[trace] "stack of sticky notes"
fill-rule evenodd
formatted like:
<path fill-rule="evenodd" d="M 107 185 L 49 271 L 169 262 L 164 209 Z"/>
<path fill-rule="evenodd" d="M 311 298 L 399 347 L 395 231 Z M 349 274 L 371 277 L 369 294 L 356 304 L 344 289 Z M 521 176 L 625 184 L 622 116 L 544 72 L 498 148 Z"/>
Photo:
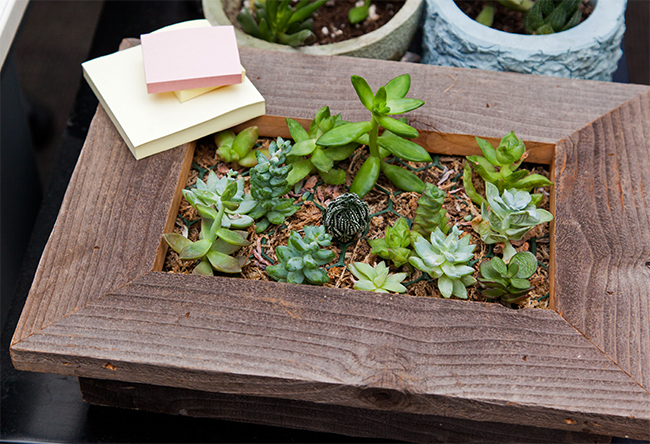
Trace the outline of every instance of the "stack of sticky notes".
<path fill-rule="evenodd" d="M 141 36 L 141 45 L 82 63 L 85 77 L 127 145 L 137 160 L 244 122 L 265 113 L 264 99 L 247 77 L 241 65 L 233 26 L 211 26 L 207 19 L 181 23 Z"/>

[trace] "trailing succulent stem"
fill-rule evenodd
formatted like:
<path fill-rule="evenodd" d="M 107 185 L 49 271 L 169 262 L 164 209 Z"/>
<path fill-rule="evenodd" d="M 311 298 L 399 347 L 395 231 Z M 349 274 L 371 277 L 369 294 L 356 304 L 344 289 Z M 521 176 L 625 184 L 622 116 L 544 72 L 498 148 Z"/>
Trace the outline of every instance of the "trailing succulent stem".
<path fill-rule="evenodd" d="M 193 190 L 183 190 L 184 195 L 188 201 L 197 211 L 201 217 L 201 229 L 198 241 L 194 242 L 177 233 L 167 233 L 162 236 L 172 249 L 178 253 L 181 260 L 202 260 L 193 270 L 193 274 L 206 275 L 213 275 L 213 269 L 225 273 L 239 273 L 246 261 L 246 257 L 232 257 L 231 254 L 235 253 L 240 247 L 250 245 L 246 231 L 231 230 L 227 227 L 240 228 L 245 228 L 253 224 L 253 219 L 249 216 L 240 214 L 250 211 L 257 203 L 250 196 L 244 194 L 242 178 L 236 181 L 232 178 L 233 172 L 224 177 L 219 179 L 214 172 L 210 171 L 207 181 L 197 180 L 197 187 Z"/>
<path fill-rule="evenodd" d="M 408 262 L 408 259 L 412 252 L 410 248 L 411 244 L 411 234 L 409 229 L 409 225 L 406 219 L 400 217 L 397 221 L 394 226 L 387 226 L 385 230 L 385 237 L 371 240 L 367 240 L 372 248 L 370 253 L 392 261 L 396 267 L 400 267 Z"/>
<path fill-rule="evenodd" d="M 428 274 L 437 281 L 438 288 L 444 297 L 448 298 L 453 295 L 463 299 L 468 299 L 466 287 L 473 285 L 477 282 L 472 276 L 474 269 L 467 265 L 473 254 L 476 245 L 470 245 L 470 235 L 465 236 L 459 239 L 461 232 L 456 225 L 446 237 L 438 227 L 430 236 L 430 243 L 425 237 L 417 236 L 413 243 L 416 254 L 411 255 L 409 262 L 416 268 Z"/>
<path fill-rule="evenodd" d="M 353 240 L 367 228 L 370 220 L 369 205 L 353 193 L 346 193 L 331 201 L 325 209 L 322 215 L 322 223 L 327 233 L 340 243 L 346 243 Z"/>
<path fill-rule="evenodd" d="M 321 248 L 331 245 L 331 236 L 327 234 L 322 226 L 303 226 L 305 235 L 303 240 L 298 232 L 292 230 L 289 236 L 288 244 L 277 247 L 275 251 L 279 263 L 265 268 L 269 275 L 276 281 L 300 284 L 306 282 L 312 284 L 321 285 L 329 281 L 329 277 L 324 269 L 320 267 L 332 261 L 336 255 L 333 251 Z"/>
<path fill-rule="evenodd" d="M 537 268 L 537 260 L 531 252 L 523 251 L 514 255 L 507 266 L 504 261 L 497 257 L 482 262 L 480 266 L 480 274 L 478 280 L 481 295 L 488 299 L 499 300 L 505 303 L 513 303 L 520 302 L 526 298 L 528 293 L 532 288 L 529 279 L 535 272 Z"/>
<path fill-rule="evenodd" d="M 344 145 L 329 147 L 316 145 L 316 141 L 325 133 L 335 127 L 344 123 L 340 114 L 331 117 L 329 106 L 323 106 L 316 114 L 307 132 L 299 123 L 290 118 L 286 119 L 290 133 L 295 143 L 291 154 L 287 156 L 287 160 L 293 167 L 287 179 L 290 185 L 294 185 L 316 170 L 322 180 L 328 184 L 340 185 L 345 183 L 346 176 L 344 170 L 334 168 L 334 163 L 347 159 L 360 144 L 353 142 Z"/>
<path fill-rule="evenodd" d="M 438 227 L 446 235 L 449 230 L 448 219 L 446 215 L 446 211 L 443 207 L 444 200 L 447 194 L 431 183 L 426 183 L 424 191 L 419 199 L 412 227 L 412 231 L 416 232 L 425 237 L 429 237 L 434 230 Z"/>
<path fill-rule="evenodd" d="M 404 293 L 407 289 L 401 283 L 406 277 L 408 273 L 403 273 L 389 274 L 389 270 L 383 261 L 377 264 L 373 267 L 365 263 L 359 262 L 348 265 L 348 270 L 359 280 L 354 283 L 354 288 L 358 290 L 372 291 L 382 293 Z"/>
<path fill-rule="evenodd" d="M 516 251 L 509 241 L 513 240 L 519 240 L 537 225 L 551 221 L 553 218 L 552 214 L 545 210 L 537 208 L 532 202 L 531 196 L 528 192 L 514 189 L 505 190 L 501 196 L 496 186 L 486 181 L 486 191 L 487 201 L 481 205 L 481 218 L 472 220 L 472 226 L 486 244 L 505 243 L 503 259 L 506 263 L 515 255 Z"/>
<path fill-rule="evenodd" d="M 328 0 L 300 0 L 294 6 L 290 0 L 259 0 L 254 2 L 254 7 L 250 9 L 244 7 L 237 17 L 238 21 L 245 33 L 269 42 L 287 45 L 294 47 L 313 43 L 316 38 L 312 31 L 313 25 L 312 14 Z"/>
<path fill-rule="evenodd" d="M 214 140 L 217 147 L 217 157 L 224 162 L 228 162 L 248 168 L 255 166 L 257 164 L 256 153 L 253 149 L 258 139 L 258 126 L 252 126 L 242 130 L 238 135 L 231 130 L 224 130 L 214 135 Z M 268 156 L 268 150 L 260 150 L 265 154 Z"/>
<path fill-rule="evenodd" d="M 417 109 L 425 103 L 421 100 L 406 98 L 411 80 L 407 73 L 393 79 L 373 93 L 366 80 L 358 76 L 351 76 L 352 84 L 361 102 L 371 113 L 370 120 L 339 125 L 324 134 L 316 141 L 316 145 L 328 147 L 343 146 L 353 142 L 359 142 L 369 146 L 369 156 L 360 168 L 349 190 L 361 197 L 365 196 L 375 185 L 381 172 L 401 190 L 423 192 L 425 183 L 411 172 L 398 166 L 387 163 L 383 160 L 391 154 L 406 161 L 425 162 L 431 161 L 431 157 L 425 149 L 408 139 L 418 137 L 418 131 L 403 121 L 390 117 L 390 115 L 402 114 Z M 379 137 L 380 126 L 385 130 Z"/>
<path fill-rule="evenodd" d="M 494 184 L 501 194 L 505 189 L 513 189 L 530 191 L 534 188 L 549 186 L 553 183 L 539 174 L 532 174 L 527 170 L 517 170 L 525 158 L 525 147 L 524 142 L 517 138 L 512 130 L 502 138 L 499 145 L 496 149 L 486 140 L 476 137 L 477 142 L 482 151 L 484 156 L 468 156 L 463 175 L 463 184 L 467 194 L 474 203 L 481 205 L 485 199 L 477 193 L 472 183 L 472 169 L 478 173 L 485 181 Z M 542 199 L 542 194 L 533 194 L 533 203 L 537 204 Z"/>
<path fill-rule="evenodd" d="M 259 233 L 263 231 L 271 224 L 279 225 L 283 223 L 286 217 L 293 215 L 299 207 L 293 205 L 293 198 L 282 198 L 292 187 L 287 181 L 287 177 L 293 165 L 280 166 L 286 161 L 286 155 L 291 151 L 292 147 L 289 141 L 285 141 L 280 137 L 275 141 L 271 142 L 269 146 L 269 158 L 259 151 L 256 152 L 258 164 L 250 170 L 250 188 L 251 196 L 257 201 L 257 205 L 248 213 L 254 220 L 259 221 L 256 225 L 256 232 Z"/>

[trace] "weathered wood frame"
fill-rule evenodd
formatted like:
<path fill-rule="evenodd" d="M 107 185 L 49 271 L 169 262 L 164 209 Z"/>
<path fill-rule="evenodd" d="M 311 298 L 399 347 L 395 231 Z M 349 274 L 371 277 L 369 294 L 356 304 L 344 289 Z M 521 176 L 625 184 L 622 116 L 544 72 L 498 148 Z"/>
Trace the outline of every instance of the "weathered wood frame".
<path fill-rule="evenodd" d="M 650 438 L 650 92 L 647 86 L 613 84 L 339 57 L 316 57 L 240 49 L 249 77 L 267 99 L 267 115 L 309 119 L 325 103 L 351 121 L 367 118 L 348 80 L 351 74 L 363 75 L 374 88 L 407 71 L 413 76 L 410 96 L 424 99 L 427 105 L 409 114 L 412 125 L 423 131 L 422 143 L 435 152 L 476 153 L 471 135 L 497 139 L 513 128 L 527 143 L 533 159 L 550 162 L 556 172 L 552 284 L 552 310 L 509 310 L 497 305 L 272 283 L 162 273 L 161 233 L 171 230 L 193 150 L 192 143 L 136 162 L 99 106 L 12 341 L 11 356 L 17 369 L 80 376 L 92 401 L 103 379 L 109 389 L 122 380 L 129 388 L 184 390 L 217 399 L 261 400 L 258 413 L 273 403 L 365 412 L 359 423 L 374 417 L 376 425 L 340 428 L 340 423 L 286 420 L 277 410 L 269 415 L 242 414 L 240 420 L 367 435 L 427 441 L 415 423 L 384 434 L 387 415 L 393 411 L 396 418 L 444 418 L 503 423 L 642 439 Z M 279 120 L 265 117 L 259 124 L 275 126 Z"/>

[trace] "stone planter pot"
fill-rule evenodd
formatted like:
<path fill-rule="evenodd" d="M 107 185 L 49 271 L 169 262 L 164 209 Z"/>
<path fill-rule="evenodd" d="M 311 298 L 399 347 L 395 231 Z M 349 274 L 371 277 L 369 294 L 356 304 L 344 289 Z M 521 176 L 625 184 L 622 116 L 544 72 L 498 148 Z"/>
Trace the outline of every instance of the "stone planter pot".
<path fill-rule="evenodd" d="M 506 33 L 479 24 L 463 13 L 452 0 L 426 0 L 423 30 L 423 63 L 439 65 L 514 72 L 596 80 L 611 81 L 622 53 L 620 46 L 625 29 L 625 12 L 627 0 L 614 0 L 598 1 L 591 16 L 578 26 L 557 34 L 535 36 Z"/>
<path fill-rule="evenodd" d="M 237 40 L 240 46 L 280 51 L 318 55 L 343 55 L 376 59 L 399 60 L 407 50 L 419 25 L 424 6 L 424 0 L 407 0 L 403 6 L 393 18 L 385 25 L 374 31 L 359 37 L 336 43 L 296 48 L 269 42 L 253 37 L 245 33 L 240 29 L 236 17 L 241 5 L 241 0 L 202 0 L 204 15 L 213 25 L 235 25 Z"/>

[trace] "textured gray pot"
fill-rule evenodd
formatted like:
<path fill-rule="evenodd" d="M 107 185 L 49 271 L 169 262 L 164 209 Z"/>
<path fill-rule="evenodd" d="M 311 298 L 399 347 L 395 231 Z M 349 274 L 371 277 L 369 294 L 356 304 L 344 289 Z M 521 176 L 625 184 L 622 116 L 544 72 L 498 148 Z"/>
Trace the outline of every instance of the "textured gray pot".
<path fill-rule="evenodd" d="M 622 54 L 620 46 L 625 29 L 624 16 L 627 0 L 601 0 L 596 3 L 594 11 L 587 20 L 573 28 L 557 34 L 533 36 L 512 34 L 492 29 L 476 22 L 464 14 L 455 4 L 453 0 L 426 0 L 425 14 L 423 28 L 423 63 L 450 66 L 546 75 L 575 78 L 610 81 Z"/>
<path fill-rule="evenodd" d="M 241 0 L 202 0 L 204 15 L 213 25 L 235 25 L 238 44 L 244 46 L 278 51 L 295 52 L 317 55 L 341 55 L 390 60 L 399 60 L 408 48 L 418 27 L 424 7 L 424 0 L 406 0 L 405 4 L 391 20 L 379 29 L 359 37 L 336 43 L 296 48 L 264 41 L 246 34 L 238 28 L 236 17 L 241 5 Z"/>

